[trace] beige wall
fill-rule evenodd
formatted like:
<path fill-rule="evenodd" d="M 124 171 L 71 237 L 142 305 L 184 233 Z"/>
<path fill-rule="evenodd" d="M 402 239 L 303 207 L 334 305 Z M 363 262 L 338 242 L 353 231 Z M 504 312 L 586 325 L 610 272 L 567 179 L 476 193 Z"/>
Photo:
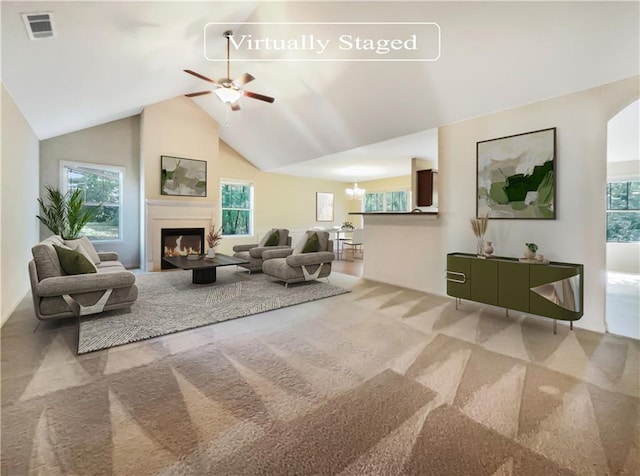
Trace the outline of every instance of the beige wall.
<path fill-rule="evenodd" d="M 366 277 L 439 294 L 446 294 L 444 275 L 447 252 L 475 252 L 475 241 L 468 220 L 476 215 L 476 143 L 483 140 L 557 126 L 557 219 L 548 221 L 534 220 L 491 220 L 486 238 L 494 242 L 495 254 L 505 256 L 521 256 L 524 242 L 536 242 L 545 256 L 553 260 L 585 264 L 585 316 L 575 324 L 579 327 L 604 332 L 606 268 L 605 261 L 605 204 L 607 121 L 640 95 L 638 76 L 585 91 L 445 126 L 439 129 L 439 215 L 436 221 L 417 223 L 421 218 L 394 224 L 392 216 L 378 227 L 387 237 L 386 243 L 392 240 L 396 249 L 409 249 L 411 259 L 398 259 L 397 255 L 388 253 L 383 240 L 379 240 L 379 246 L 372 248 L 367 234 L 367 260 L 373 258 L 379 262 L 375 269 L 365 263 L 364 273 Z M 390 276 L 403 276 L 403 282 L 390 281 Z"/>
<path fill-rule="evenodd" d="M 218 174 L 218 124 L 206 113 L 190 99 L 182 96 L 145 107 L 142 117 L 141 151 L 144 187 L 144 197 L 148 199 L 169 199 L 190 202 L 203 202 L 203 197 L 180 197 L 161 195 L 161 156 L 165 155 L 207 161 L 207 185 L 211 184 Z M 212 206 L 217 205 L 216 192 L 209 187 L 205 201 Z"/>
<path fill-rule="evenodd" d="M 39 140 L 23 116 L 3 84 L 0 82 L 1 96 L 1 166 L 0 171 L 1 186 L 0 279 L 1 322 L 4 323 L 29 290 L 29 283 L 27 265 L 31 258 L 31 247 L 39 241 L 37 216 L 38 212 L 37 198 L 38 194 L 39 172 L 38 164 L 39 156 Z"/>
<path fill-rule="evenodd" d="M 60 187 L 60 161 L 69 161 L 110 165 L 124 167 L 123 214 L 123 240 L 94 243 L 98 251 L 114 251 L 118 253 L 120 261 L 128 268 L 135 268 L 140 266 L 139 245 L 139 238 L 140 149 L 140 115 L 130 117 L 75 132 L 44 140 L 40 144 L 40 196 L 45 196 L 45 185 Z M 52 234 L 46 227 L 40 225 L 40 236 L 43 238 Z"/>
<path fill-rule="evenodd" d="M 220 140 L 220 179 L 248 180 L 254 184 L 254 236 L 245 238 L 225 238 L 220 246 L 219 250 L 224 253 L 229 253 L 234 244 L 257 242 L 271 227 L 285 227 L 291 231 L 294 243 L 303 231 L 314 226 L 332 227 L 341 225 L 345 221 L 352 221 L 348 214 L 353 203 L 346 198 L 345 189 L 350 185 L 346 183 L 276 174 L 260 171 L 224 142 Z M 316 222 L 316 192 L 329 192 L 334 194 L 334 222 Z"/>

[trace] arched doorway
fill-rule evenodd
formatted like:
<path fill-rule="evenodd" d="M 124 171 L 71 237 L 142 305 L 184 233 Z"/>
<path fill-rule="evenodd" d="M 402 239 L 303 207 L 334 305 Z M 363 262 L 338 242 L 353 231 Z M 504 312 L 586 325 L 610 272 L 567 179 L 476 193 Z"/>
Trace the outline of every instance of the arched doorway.
<path fill-rule="evenodd" d="M 614 334 L 640 339 L 640 149 L 639 143 L 640 117 L 640 106 L 637 100 L 620 112 L 609 121 L 607 131 L 607 248 L 606 253 L 607 273 L 606 314 L 605 318 L 607 331 Z"/>

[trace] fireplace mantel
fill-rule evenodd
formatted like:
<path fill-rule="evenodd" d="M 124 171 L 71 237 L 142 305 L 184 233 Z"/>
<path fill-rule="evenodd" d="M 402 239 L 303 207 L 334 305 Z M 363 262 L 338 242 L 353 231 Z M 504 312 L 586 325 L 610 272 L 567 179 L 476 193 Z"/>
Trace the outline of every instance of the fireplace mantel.
<path fill-rule="evenodd" d="M 217 204 L 212 201 L 187 201 L 170 199 L 145 199 L 145 225 L 144 254 L 145 270 L 150 271 L 157 271 L 161 269 L 161 229 L 166 228 L 203 228 L 207 230 L 214 224 L 218 216 Z"/>
<path fill-rule="evenodd" d="M 214 202 L 198 202 L 188 201 L 173 199 L 145 199 L 146 207 L 178 207 L 201 208 L 206 208 L 213 209 L 217 208 L 217 204 Z"/>

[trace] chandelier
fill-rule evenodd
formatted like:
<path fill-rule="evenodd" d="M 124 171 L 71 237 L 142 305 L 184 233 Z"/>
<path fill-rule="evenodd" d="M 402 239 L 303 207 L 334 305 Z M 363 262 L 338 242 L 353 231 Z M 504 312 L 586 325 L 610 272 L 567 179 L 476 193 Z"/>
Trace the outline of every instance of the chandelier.
<path fill-rule="evenodd" d="M 365 194 L 365 189 L 358 188 L 358 186 L 357 182 L 355 182 L 353 188 L 348 188 L 347 187 L 346 192 L 348 199 L 355 199 L 362 200 Z"/>

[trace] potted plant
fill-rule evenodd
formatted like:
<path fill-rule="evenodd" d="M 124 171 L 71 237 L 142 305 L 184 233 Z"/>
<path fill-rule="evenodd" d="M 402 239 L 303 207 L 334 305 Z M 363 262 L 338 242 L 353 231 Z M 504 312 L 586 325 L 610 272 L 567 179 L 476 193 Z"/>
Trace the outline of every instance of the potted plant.
<path fill-rule="evenodd" d="M 82 228 L 93 219 L 100 206 L 93 208 L 86 208 L 82 189 L 77 189 L 63 193 L 58 189 L 51 186 L 47 186 L 47 204 L 40 198 L 37 199 L 42 214 L 36 216 L 39 220 L 43 224 L 56 235 L 60 236 L 65 240 L 70 240 L 77 239 L 80 235 Z"/>
<path fill-rule="evenodd" d="M 524 254 L 525 258 L 531 260 L 535 258 L 536 253 L 538 249 L 538 246 L 534 243 L 525 243 Z"/>
<path fill-rule="evenodd" d="M 349 221 L 345 221 L 344 223 L 343 221 L 342 228 L 344 230 L 352 230 L 354 229 L 354 225 L 350 222 Z"/>

